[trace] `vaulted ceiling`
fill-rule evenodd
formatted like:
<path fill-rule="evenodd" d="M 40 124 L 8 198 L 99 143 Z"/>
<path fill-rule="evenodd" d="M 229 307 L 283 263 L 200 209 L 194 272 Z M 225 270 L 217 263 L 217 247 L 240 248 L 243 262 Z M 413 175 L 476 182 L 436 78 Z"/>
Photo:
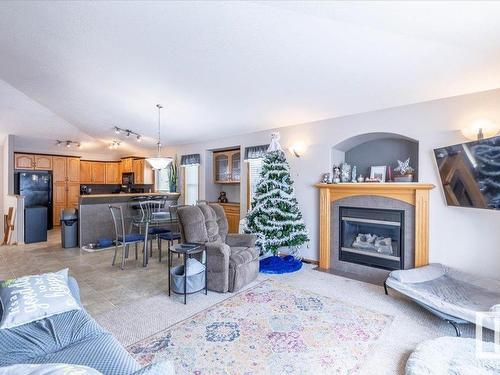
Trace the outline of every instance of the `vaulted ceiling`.
<path fill-rule="evenodd" d="M 364 112 L 500 87 L 500 3 L 487 2 L 144 2 L 2 1 L 0 7 L 0 80 L 0 132 L 56 138 L 56 133 L 99 141 L 103 144 L 113 138 L 112 126 L 117 125 L 147 135 L 146 147 L 153 147 L 157 121 L 155 103 L 163 103 L 163 143 L 178 144 Z"/>

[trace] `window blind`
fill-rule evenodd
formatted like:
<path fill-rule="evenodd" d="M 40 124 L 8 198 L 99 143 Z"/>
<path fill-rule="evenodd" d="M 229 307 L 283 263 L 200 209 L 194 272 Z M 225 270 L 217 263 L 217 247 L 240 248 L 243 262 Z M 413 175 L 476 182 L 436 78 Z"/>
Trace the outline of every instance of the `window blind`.
<path fill-rule="evenodd" d="M 248 205 L 248 209 L 250 209 L 257 185 L 261 178 L 260 174 L 261 174 L 263 163 L 263 158 L 253 159 L 248 160 L 248 176 L 249 182 L 248 180 L 249 191 L 248 195 L 249 199 Z"/>

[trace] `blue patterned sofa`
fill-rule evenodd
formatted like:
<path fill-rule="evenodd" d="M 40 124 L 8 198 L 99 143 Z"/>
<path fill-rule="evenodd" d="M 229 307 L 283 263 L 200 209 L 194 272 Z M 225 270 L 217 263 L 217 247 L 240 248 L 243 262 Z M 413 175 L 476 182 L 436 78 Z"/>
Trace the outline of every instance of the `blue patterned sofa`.
<path fill-rule="evenodd" d="M 148 368 L 141 369 L 140 365 L 136 362 L 112 335 L 101 327 L 97 323 L 85 310 L 81 309 L 60 314 L 10 329 L 0 329 L 0 367 L 23 363 L 30 364 L 64 363 L 89 366 L 107 375 L 154 374 L 154 370 L 148 373 Z M 76 280 L 70 277 L 68 282 L 74 297 L 80 302 L 79 289 Z"/>

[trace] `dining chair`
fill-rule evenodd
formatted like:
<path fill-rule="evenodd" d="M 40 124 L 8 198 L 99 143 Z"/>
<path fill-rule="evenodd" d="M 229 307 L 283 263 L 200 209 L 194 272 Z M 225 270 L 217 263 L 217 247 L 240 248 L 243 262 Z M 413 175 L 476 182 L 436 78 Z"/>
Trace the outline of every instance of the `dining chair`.
<path fill-rule="evenodd" d="M 164 211 L 166 199 L 161 200 L 148 200 L 139 202 L 139 205 L 141 213 L 141 217 L 138 223 L 142 223 L 143 228 L 147 223 L 149 247 L 150 258 L 153 254 L 153 240 L 156 239 L 158 248 L 160 248 L 160 242 L 159 235 L 163 234 L 167 234 L 172 231 L 164 226 L 168 223 L 169 212 Z M 161 262 L 161 252 L 158 260 Z"/>
<path fill-rule="evenodd" d="M 138 244 L 143 241 L 143 250 L 144 252 L 145 240 L 145 236 L 140 233 L 131 233 L 127 234 L 125 231 L 125 222 L 122 207 L 109 205 L 110 212 L 112 217 L 115 230 L 115 247 L 113 259 L 112 264 L 114 267 L 118 251 L 118 247 L 122 247 L 122 254 L 121 269 L 124 270 L 125 259 L 128 258 L 129 250 L 129 246 L 134 243 L 135 247 L 135 259 L 138 260 Z"/>
<path fill-rule="evenodd" d="M 166 240 L 168 245 L 168 251 L 175 241 L 181 242 L 181 237 L 178 218 L 177 213 L 177 209 L 186 205 L 169 205 L 169 211 L 170 215 L 169 216 L 171 230 L 169 233 L 159 234 L 159 260 L 161 263 L 162 247 L 162 240 Z M 180 256 L 180 254 L 177 255 Z"/>

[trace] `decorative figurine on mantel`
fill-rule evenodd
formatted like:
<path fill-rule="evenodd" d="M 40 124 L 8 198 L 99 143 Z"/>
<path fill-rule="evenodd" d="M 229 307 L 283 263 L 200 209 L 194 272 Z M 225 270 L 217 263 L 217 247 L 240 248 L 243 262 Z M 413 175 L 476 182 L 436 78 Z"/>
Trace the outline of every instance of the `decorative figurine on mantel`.
<path fill-rule="evenodd" d="M 324 173 L 322 178 L 321 182 L 327 184 L 331 184 L 332 182 L 332 178 L 330 173 Z"/>
<path fill-rule="evenodd" d="M 364 182 L 365 180 L 363 176 L 363 175 L 360 174 L 357 178 L 357 181 L 360 183 Z"/>
<path fill-rule="evenodd" d="M 358 181 L 356 180 L 357 174 L 357 167 L 355 166 L 352 167 L 351 178 L 352 176 L 351 181 L 352 183 L 356 183 Z"/>
<path fill-rule="evenodd" d="M 340 175 L 341 177 L 341 171 L 339 166 L 335 164 L 333 166 L 333 175 L 332 182 L 335 184 L 337 184 L 341 182 Z"/>
<path fill-rule="evenodd" d="M 412 182 L 413 180 L 413 176 L 414 170 L 415 169 L 410 166 L 410 157 L 409 157 L 403 162 L 397 160 L 398 165 L 394 170 L 395 173 L 393 177 L 394 178 L 394 182 Z"/>
<path fill-rule="evenodd" d="M 341 182 L 345 183 L 350 182 L 351 178 L 351 167 L 350 165 L 346 163 L 342 163 L 341 168 Z"/>

